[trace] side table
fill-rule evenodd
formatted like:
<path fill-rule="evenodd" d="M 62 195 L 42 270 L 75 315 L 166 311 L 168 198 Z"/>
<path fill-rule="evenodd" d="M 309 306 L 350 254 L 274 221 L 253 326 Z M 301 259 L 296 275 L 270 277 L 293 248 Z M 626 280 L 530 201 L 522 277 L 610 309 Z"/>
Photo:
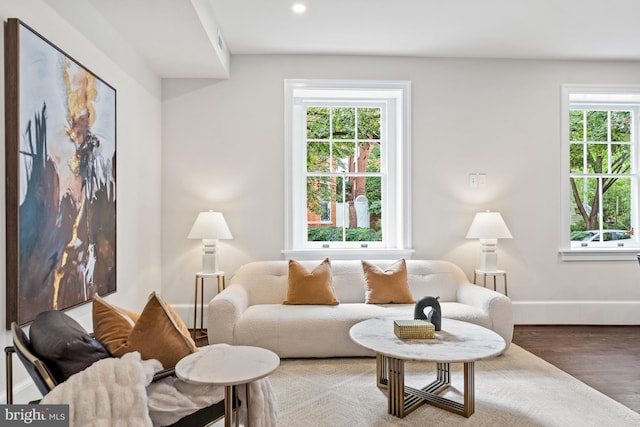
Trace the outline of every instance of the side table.
<path fill-rule="evenodd" d="M 205 384 L 225 386 L 225 427 L 231 427 L 233 413 L 232 402 L 234 387 L 238 385 L 246 384 L 246 418 L 245 427 L 250 427 L 250 400 L 249 383 L 265 377 L 275 371 L 280 363 L 279 357 L 273 352 L 259 347 L 245 346 L 232 346 L 225 344 L 215 344 L 202 347 L 198 351 L 183 358 L 176 364 L 175 371 L 177 377 L 186 382 L 194 384 Z M 236 427 L 239 423 L 239 418 L 236 414 Z"/>
<path fill-rule="evenodd" d="M 225 289 L 226 285 L 225 280 L 225 275 L 224 271 L 218 271 L 213 273 L 197 272 L 195 276 L 195 290 L 194 313 L 194 325 L 192 335 L 193 339 L 195 340 L 206 337 L 208 335 L 204 328 L 203 316 L 204 312 L 204 281 L 208 278 L 217 278 L 217 285 L 218 293 Z M 197 317 L 198 299 L 198 285 L 200 282 L 200 329 L 198 329 Z"/>
<path fill-rule="evenodd" d="M 493 285 L 494 291 L 496 291 L 497 281 L 497 277 L 503 277 L 504 285 L 504 295 L 506 296 L 508 295 L 507 282 L 507 275 L 505 271 L 501 270 L 488 271 L 477 269 L 474 272 L 474 281 L 473 279 L 474 284 L 478 284 L 477 281 L 477 276 L 482 274 L 483 278 L 483 285 L 486 289 L 487 280 L 487 276 L 493 276 Z"/>

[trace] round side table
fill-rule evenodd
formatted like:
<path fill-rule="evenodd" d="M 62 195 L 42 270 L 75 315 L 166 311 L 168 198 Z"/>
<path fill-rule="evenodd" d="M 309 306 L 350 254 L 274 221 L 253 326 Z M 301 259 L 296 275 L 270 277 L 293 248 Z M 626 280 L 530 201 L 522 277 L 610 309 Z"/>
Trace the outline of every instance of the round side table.
<path fill-rule="evenodd" d="M 196 384 L 205 384 L 225 386 L 225 427 L 231 427 L 233 414 L 232 406 L 233 388 L 238 385 L 246 384 L 246 408 L 247 414 L 246 427 L 250 427 L 250 402 L 249 383 L 267 376 L 276 370 L 280 363 L 279 357 L 274 353 L 263 348 L 247 346 L 233 346 L 222 344 L 215 344 L 202 347 L 196 352 L 181 359 L 175 367 L 176 376 L 186 382 Z M 236 415 L 236 427 L 239 423 L 239 417 Z"/>

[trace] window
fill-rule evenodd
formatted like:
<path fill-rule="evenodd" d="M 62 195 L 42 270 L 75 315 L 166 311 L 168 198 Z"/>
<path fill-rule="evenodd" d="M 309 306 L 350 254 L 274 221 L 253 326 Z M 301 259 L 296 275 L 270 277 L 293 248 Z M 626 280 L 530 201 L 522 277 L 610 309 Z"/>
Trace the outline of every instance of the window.
<path fill-rule="evenodd" d="M 638 192 L 638 128 L 640 108 L 640 87 L 583 87 L 565 86 L 563 90 L 563 163 L 564 176 L 563 191 L 565 214 L 563 237 L 565 259 L 635 259 L 635 254 L 640 247 L 638 243 L 638 204 L 640 200 Z"/>
<path fill-rule="evenodd" d="M 382 242 L 383 222 L 381 216 L 382 194 L 381 190 L 384 177 L 382 173 L 380 147 L 382 130 L 381 123 L 381 115 L 384 108 L 375 106 L 371 103 L 361 104 L 357 106 L 334 106 L 316 101 L 315 105 L 306 105 L 306 132 L 304 144 L 306 145 L 306 199 L 308 223 L 307 228 L 307 240 L 311 242 Z M 342 214 L 334 217 L 325 216 L 333 210 Z M 317 217 L 321 217 L 322 223 L 318 225 Z"/>
<path fill-rule="evenodd" d="M 410 212 L 409 101 L 410 82 L 337 81 L 317 80 L 285 80 L 285 127 L 286 145 L 285 152 L 286 178 L 285 255 L 297 258 L 331 256 L 335 258 L 341 254 L 350 257 L 390 257 L 410 255 Z"/>

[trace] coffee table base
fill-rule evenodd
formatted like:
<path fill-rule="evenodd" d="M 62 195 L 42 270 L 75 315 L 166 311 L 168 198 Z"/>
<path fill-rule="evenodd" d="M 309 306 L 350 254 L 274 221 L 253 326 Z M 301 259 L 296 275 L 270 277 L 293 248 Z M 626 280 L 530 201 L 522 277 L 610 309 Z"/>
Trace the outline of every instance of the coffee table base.
<path fill-rule="evenodd" d="M 376 358 L 377 386 L 388 390 L 388 414 L 403 418 L 422 404 L 426 403 L 468 418 L 475 412 L 474 381 L 474 362 L 464 362 L 464 394 L 462 403 L 445 398 L 439 395 L 451 385 L 450 363 L 437 363 L 437 376 L 435 380 L 421 389 L 416 389 L 404 385 L 404 372 L 405 360 L 387 356 L 377 353 Z"/>

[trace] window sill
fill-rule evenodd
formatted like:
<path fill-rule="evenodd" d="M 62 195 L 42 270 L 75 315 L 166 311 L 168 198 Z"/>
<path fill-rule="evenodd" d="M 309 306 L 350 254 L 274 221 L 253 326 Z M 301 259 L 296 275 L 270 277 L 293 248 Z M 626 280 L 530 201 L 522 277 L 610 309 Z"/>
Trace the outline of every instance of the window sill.
<path fill-rule="evenodd" d="M 317 260 L 329 257 L 331 259 L 364 259 L 368 260 L 375 259 L 397 259 L 401 258 L 410 259 L 414 253 L 414 249 L 333 249 L 329 248 L 323 249 L 302 249 L 282 250 L 285 259 L 308 260 Z"/>
<path fill-rule="evenodd" d="M 572 262 L 575 261 L 638 261 L 637 254 L 640 253 L 640 247 L 634 248 L 567 248 L 559 250 L 559 254 L 562 261 Z"/>

